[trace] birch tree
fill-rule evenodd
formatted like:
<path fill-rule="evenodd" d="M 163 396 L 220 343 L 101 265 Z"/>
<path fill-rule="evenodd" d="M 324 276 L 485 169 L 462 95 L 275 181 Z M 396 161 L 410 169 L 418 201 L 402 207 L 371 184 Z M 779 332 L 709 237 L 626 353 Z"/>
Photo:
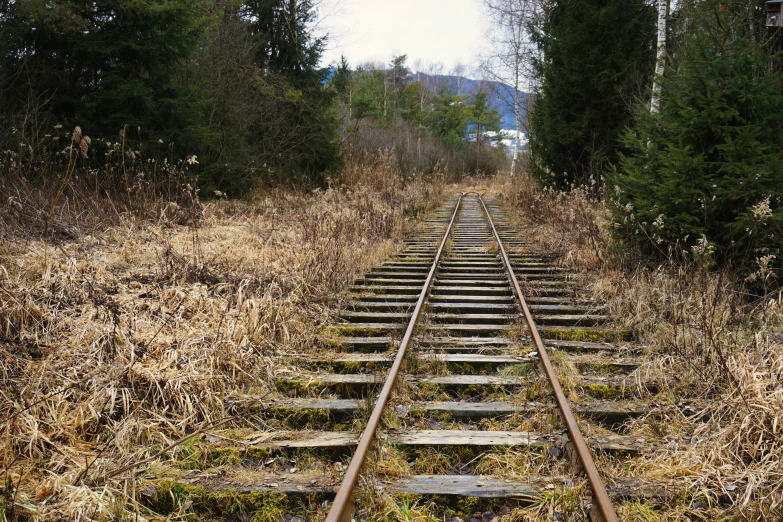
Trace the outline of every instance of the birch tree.
<path fill-rule="evenodd" d="M 482 68 L 488 77 L 502 85 L 496 95 L 512 107 L 515 115 L 515 144 L 512 155 L 511 172 L 513 176 L 518 160 L 522 127 L 522 102 L 520 94 L 524 88 L 528 92 L 533 90 L 534 75 L 529 67 L 531 57 L 535 49 L 528 36 L 528 28 L 534 25 L 542 11 L 545 0 L 484 0 L 484 4 L 492 25 L 488 36 L 492 43 L 492 53 L 483 60 Z"/>
<path fill-rule="evenodd" d="M 651 105 L 650 109 L 652 113 L 657 113 L 660 109 L 661 83 L 660 80 L 664 72 L 665 64 L 667 21 L 669 10 L 670 0 L 657 0 L 658 15 L 657 28 L 657 42 L 656 65 L 651 100 Z"/>

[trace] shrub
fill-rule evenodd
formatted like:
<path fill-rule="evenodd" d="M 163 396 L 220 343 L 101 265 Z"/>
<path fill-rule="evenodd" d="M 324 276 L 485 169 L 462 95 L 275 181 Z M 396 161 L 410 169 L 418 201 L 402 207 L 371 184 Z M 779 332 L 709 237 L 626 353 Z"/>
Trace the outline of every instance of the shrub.
<path fill-rule="evenodd" d="M 746 6 L 735 10 L 715 0 L 706 0 L 690 10 L 686 18 L 691 26 L 685 33 L 664 80 L 660 113 L 652 114 L 640 108 L 634 129 L 626 134 L 624 140 L 627 150 L 612 178 L 615 192 L 614 218 L 620 234 L 650 256 L 661 257 L 674 252 L 702 253 L 713 250 L 718 262 L 731 264 L 750 278 L 769 277 L 772 266 L 780 266 L 780 250 L 783 245 L 783 207 L 780 202 L 783 195 L 783 133 L 781 76 L 769 66 L 774 57 L 763 39 L 750 37 Z"/>

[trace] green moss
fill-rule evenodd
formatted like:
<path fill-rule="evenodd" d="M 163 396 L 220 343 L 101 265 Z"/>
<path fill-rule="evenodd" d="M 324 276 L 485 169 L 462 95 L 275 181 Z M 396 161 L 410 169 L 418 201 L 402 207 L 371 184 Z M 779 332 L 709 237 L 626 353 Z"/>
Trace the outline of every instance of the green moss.
<path fill-rule="evenodd" d="M 595 384 L 590 384 L 583 387 L 588 394 L 593 397 L 599 399 L 613 399 L 631 393 L 632 389 L 626 386 L 611 386 L 599 383 L 593 383 Z"/>
<path fill-rule="evenodd" d="M 204 467 L 205 457 L 203 449 L 201 445 L 192 438 L 190 442 L 195 442 L 195 444 L 189 444 L 180 446 L 175 454 L 176 466 L 181 469 L 200 469 Z"/>
<path fill-rule="evenodd" d="M 465 515 L 469 515 L 475 512 L 490 511 L 497 511 L 502 505 L 501 499 L 488 499 L 472 497 L 458 497 L 456 504 L 456 511 Z"/>
<path fill-rule="evenodd" d="M 232 466 L 240 463 L 243 459 L 238 448 L 215 448 L 207 453 L 207 463 L 217 466 Z"/>
<path fill-rule="evenodd" d="M 282 378 L 275 381 L 275 388 L 279 391 L 286 393 L 293 391 L 304 391 L 308 389 L 310 383 L 308 381 L 297 379 L 290 379 Z"/>
<path fill-rule="evenodd" d="M 199 443 L 181 448 L 177 455 L 176 466 L 181 469 L 202 469 L 211 467 L 232 466 L 238 464 L 247 459 L 252 459 L 260 461 L 267 459 L 272 453 L 271 449 L 264 447 L 215 447 Z"/>
<path fill-rule="evenodd" d="M 518 389 L 527 384 L 520 381 L 519 383 L 501 384 L 449 384 L 427 383 L 417 383 L 415 388 L 411 389 L 411 397 L 415 400 L 436 401 L 443 400 L 447 400 L 451 397 L 470 397 L 483 396 L 486 394 L 498 394 L 497 399 L 501 400 L 506 397 L 509 390 Z"/>
<path fill-rule="evenodd" d="M 318 343 L 320 347 L 328 349 L 342 349 L 347 345 L 343 339 L 330 337 L 322 337 L 318 339 Z"/>
<path fill-rule="evenodd" d="M 276 389 L 283 393 L 289 393 L 293 391 L 303 393 L 314 390 L 322 390 L 328 388 L 330 392 L 340 397 L 347 398 L 353 397 L 358 398 L 364 397 L 367 391 L 375 389 L 380 385 L 376 383 L 325 383 L 300 379 L 290 379 L 285 378 L 276 380 Z"/>
<path fill-rule="evenodd" d="M 363 364 L 359 362 L 340 362 L 333 364 L 333 369 L 338 370 L 339 368 L 339 373 L 361 373 Z"/>
<path fill-rule="evenodd" d="M 625 367 L 620 365 L 610 363 L 596 362 L 589 363 L 577 363 L 577 367 L 581 370 L 585 372 L 589 372 L 591 371 L 605 373 L 618 374 L 622 373 Z"/>
<path fill-rule="evenodd" d="M 616 340 L 618 336 L 612 330 L 604 329 L 589 330 L 585 329 L 580 329 L 572 330 L 546 327 L 540 329 L 543 337 L 551 339 L 587 342 L 610 342 Z"/>
<path fill-rule="evenodd" d="M 291 408 L 283 406 L 275 407 L 264 410 L 266 414 L 275 418 L 284 420 L 286 424 L 294 428 L 301 429 L 328 426 L 334 419 L 334 413 L 325 409 L 309 409 Z"/>
<path fill-rule="evenodd" d="M 534 364 L 528 363 L 519 363 L 506 366 L 500 371 L 500 374 L 506 376 L 521 376 L 526 375 L 532 372 L 536 367 Z"/>
<path fill-rule="evenodd" d="M 411 397 L 417 400 L 440 400 L 447 398 L 442 394 L 442 389 L 437 385 L 430 383 L 417 383 L 411 390 Z"/>
<path fill-rule="evenodd" d="M 382 362 L 336 361 L 322 360 L 320 361 L 310 361 L 307 365 L 313 369 L 330 373 L 345 374 L 350 374 L 363 373 L 364 369 L 373 372 L 379 372 L 388 370 L 389 363 Z M 377 350 L 367 350 L 373 352 L 377 352 Z"/>
<path fill-rule="evenodd" d="M 152 510 L 163 515 L 168 515 L 190 502 L 186 516 L 188 521 L 226 520 L 226 515 L 237 514 L 244 514 L 254 522 L 276 522 L 287 513 L 292 511 L 306 515 L 314 513 L 312 506 L 320 506 L 327 497 L 322 494 L 307 494 L 291 496 L 278 492 L 241 493 L 237 491 L 211 491 L 204 488 L 171 481 L 162 481 L 156 484 L 154 497 L 142 497 L 143 502 Z"/>
<path fill-rule="evenodd" d="M 451 413 L 445 412 L 432 412 L 430 416 L 435 420 L 439 422 L 446 423 L 450 422 L 454 419 Z"/>

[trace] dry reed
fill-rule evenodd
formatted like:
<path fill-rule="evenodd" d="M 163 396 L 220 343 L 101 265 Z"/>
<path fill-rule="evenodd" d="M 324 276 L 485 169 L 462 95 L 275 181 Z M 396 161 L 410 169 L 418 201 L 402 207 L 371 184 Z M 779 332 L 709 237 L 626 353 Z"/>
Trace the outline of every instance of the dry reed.
<path fill-rule="evenodd" d="M 363 271 L 398 248 L 411 220 L 439 199 L 439 186 L 418 178 L 401 181 L 400 172 L 383 157 L 355 178 L 334 188 L 307 193 L 278 190 L 259 192 L 251 202 L 214 201 L 203 204 L 188 186 L 176 201 L 163 202 L 141 214 L 123 213 L 108 223 L 96 218 L 85 230 L 60 202 L 53 223 L 69 223 L 69 234 L 53 243 L 23 233 L 18 223 L 0 238 L 0 377 L 3 383 L 0 393 L 0 464 L 3 470 L 0 500 L 0 520 L 145 520 L 153 516 L 136 502 L 138 479 L 156 468 L 155 461 L 107 480 L 102 479 L 118 469 L 144 461 L 177 440 L 227 419 L 270 391 L 277 353 L 288 353 L 312 344 L 319 325 L 326 321 L 340 298 L 337 291 Z M 27 216 L 9 209 L 1 218 L 9 223 Z M 114 201 L 93 202 L 96 209 L 110 208 Z M 79 186 L 68 185 L 69 198 L 79 193 Z"/>
<path fill-rule="evenodd" d="M 633 329 L 643 344 L 650 346 L 638 375 L 655 379 L 663 385 L 653 400 L 661 406 L 653 413 L 629 424 L 628 433 L 663 438 L 671 451 L 657 451 L 621 463 L 611 473 L 686 481 L 691 492 L 708 491 L 713 495 L 662 511 L 646 505 L 629 503 L 621 508 L 626 520 L 679 520 L 686 519 L 783 520 L 783 374 L 783 301 L 779 292 L 760 299 L 749 298 L 740 279 L 725 271 L 712 269 L 704 258 L 687 263 L 675 259 L 654 268 L 630 261 L 626 250 L 614 243 L 609 230 L 609 217 L 604 204 L 582 189 L 566 193 L 539 190 L 533 180 L 524 175 L 514 177 L 500 176 L 490 188 L 511 208 L 517 209 L 519 218 L 531 231 L 530 235 L 546 249 L 561 254 L 562 263 L 578 273 L 586 297 L 607 306 L 607 311 L 625 326 Z M 694 415 L 682 415 L 682 401 L 693 401 L 699 411 Z"/>

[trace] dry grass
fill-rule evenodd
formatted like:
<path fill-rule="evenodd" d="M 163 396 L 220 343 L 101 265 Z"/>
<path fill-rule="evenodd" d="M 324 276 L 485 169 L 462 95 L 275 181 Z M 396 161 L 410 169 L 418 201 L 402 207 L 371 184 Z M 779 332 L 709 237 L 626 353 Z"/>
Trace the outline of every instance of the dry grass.
<path fill-rule="evenodd" d="M 80 187 L 69 185 L 62 202 L 55 201 L 53 228 L 69 232 L 59 236 L 25 234 L 24 220 L 37 219 L 33 211 L 10 206 L 1 212 L 0 220 L 9 226 L 0 239 L 0 339 L 2 346 L 0 405 L 0 464 L 3 470 L 0 500 L 0 520 L 146 520 L 151 515 L 135 503 L 137 481 L 173 454 L 165 452 L 150 463 L 112 476 L 118 470 L 144 460 L 184 437 L 223 422 L 221 428 L 246 428 L 246 424 L 232 417 L 271 391 L 277 353 L 289 353 L 309 345 L 340 298 L 336 291 L 395 250 L 413 218 L 429 209 L 441 195 L 439 185 L 419 179 L 402 180 L 396 167 L 383 158 L 378 163 L 350 167 L 347 184 L 324 191 L 298 193 L 282 190 L 260 193 L 251 202 L 200 202 L 192 190 L 174 202 L 162 202 L 142 213 L 117 212 L 108 219 L 99 213 L 119 205 L 112 201 L 91 202 L 93 219 L 73 215 L 66 202 L 78 199 Z M 49 196 L 32 192 L 22 197 L 27 204 Z"/>
<path fill-rule="evenodd" d="M 654 401 L 662 406 L 657 413 L 630 423 L 627 430 L 632 434 L 662 439 L 673 449 L 644 455 L 611 469 L 614 474 L 684 480 L 692 491 L 711 491 L 734 501 L 720 508 L 694 501 L 662 511 L 645 504 L 627 504 L 621 508 L 625 520 L 778 520 L 783 518 L 783 354 L 783 300 L 779 292 L 762 298 L 749 298 L 742 283 L 728 272 L 709 269 L 710 260 L 704 257 L 689 264 L 674 262 L 654 268 L 629 262 L 628 254 L 612 241 L 606 207 L 580 189 L 567 194 L 539 191 L 527 176 L 499 177 L 490 188 L 507 207 L 519 209 L 519 219 L 533 231 L 530 235 L 546 249 L 562 254 L 562 264 L 579 272 L 585 295 L 608 306 L 606 311 L 637 332 L 642 342 L 650 347 L 636 376 L 654 378 L 663 384 Z M 678 405 L 684 400 L 697 400 L 703 407 L 701 414 L 685 416 Z"/>

